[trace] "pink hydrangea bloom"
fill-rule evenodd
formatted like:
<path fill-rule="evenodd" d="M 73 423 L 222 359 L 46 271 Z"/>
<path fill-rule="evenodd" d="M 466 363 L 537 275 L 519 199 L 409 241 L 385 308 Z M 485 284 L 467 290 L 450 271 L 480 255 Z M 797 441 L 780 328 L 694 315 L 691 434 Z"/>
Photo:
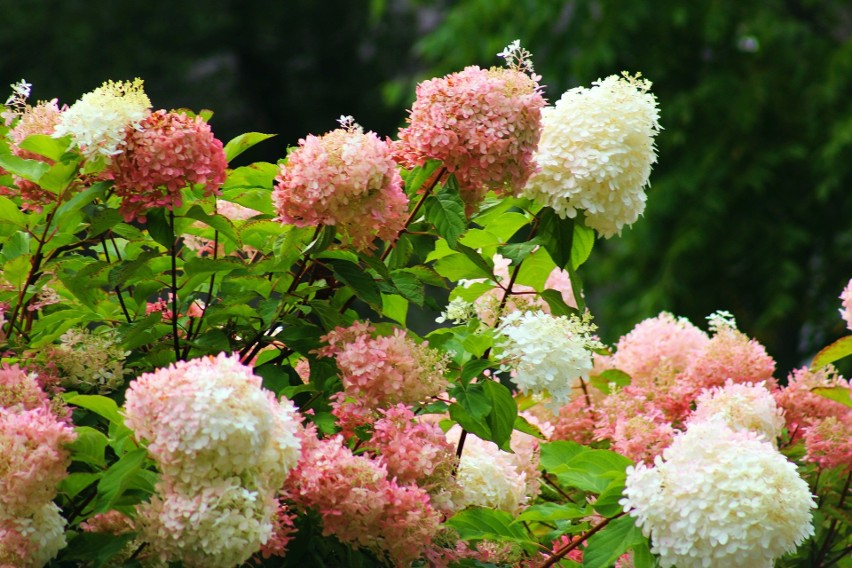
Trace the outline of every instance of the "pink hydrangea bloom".
<path fill-rule="evenodd" d="M 416 485 L 429 492 L 433 506 L 440 510 L 447 512 L 452 511 L 452 502 L 458 498 L 459 488 L 453 475 L 453 471 L 456 464 L 455 447 L 448 442 L 443 432 L 436 424 L 417 420 L 411 410 L 404 405 L 399 404 L 392 408 L 380 411 L 383 416 L 375 422 L 372 438 L 368 445 L 377 452 L 378 460 L 386 466 L 389 475 L 401 484 Z"/>
<path fill-rule="evenodd" d="M 227 164 L 222 142 L 215 138 L 208 124 L 200 116 L 190 117 L 182 113 L 159 110 L 148 115 L 141 122 L 139 128 L 127 127 L 124 151 L 113 157 L 109 170 L 113 173 L 115 193 L 122 198 L 121 211 L 126 221 L 137 219 L 144 221 L 146 210 L 164 206 L 170 210 L 181 205 L 181 190 L 188 185 L 202 185 L 206 195 L 219 194 L 219 188 L 224 181 Z"/>
<path fill-rule="evenodd" d="M 337 420 L 338 433 L 346 440 L 357 438 L 357 431 L 373 424 L 379 416 L 377 409 L 371 406 L 365 405 L 362 400 L 353 397 L 347 396 L 346 392 L 340 392 L 334 394 L 329 397 L 332 415 L 334 415 Z"/>
<path fill-rule="evenodd" d="M 778 384 L 773 377 L 775 362 L 760 343 L 731 326 L 720 326 L 701 354 L 692 358 L 683 376 L 679 379 L 677 391 L 682 397 L 692 399 L 704 389 L 721 386 L 729 379 L 736 383 L 765 383 L 766 389 L 775 390 Z"/>
<path fill-rule="evenodd" d="M 277 513 L 272 519 L 273 527 L 272 533 L 266 542 L 261 546 L 260 553 L 263 558 L 267 558 L 275 556 L 281 557 L 285 556 L 288 544 L 294 538 L 294 534 L 297 530 L 294 524 L 295 516 L 284 503 L 279 502 Z"/>
<path fill-rule="evenodd" d="M 788 377 L 787 385 L 773 394 L 779 406 L 784 410 L 787 427 L 791 440 L 795 441 L 802 438 L 808 427 L 816 424 L 829 417 L 842 417 L 850 410 L 842 404 L 813 392 L 817 388 L 850 388 L 850 382 L 838 374 L 836 369 L 830 365 L 816 370 L 812 370 L 806 367 L 794 370 Z"/>
<path fill-rule="evenodd" d="M 38 382 L 34 373 L 29 373 L 16 365 L 9 365 L 4 362 L 0 368 L 0 407 L 7 412 L 11 411 L 32 410 L 48 404 L 48 399 Z"/>
<path fill-rule="evenodd" d="M 272 196 L 280 221 L 301 227 L 323 225 L 336 226 L 340 232 L 347 234 L 358 250 L 370 250 L 376 236 L 386 241 L 395 241 L 399 233 L 404 227 L 407 214 L 408 199 L 402 190 L 402 180 L 392 157 L 389 145 L 372 132 L 364 133 L 361 127 L 354 124 L 349 116 L 341 120 L 343 126 L 320 137 L 311 135 L 299 141 L 299 147 L 289 153 L 286 163 L 282 164 Z"/>
<path fill-rule="evenodd" d="M 55 557 L 60 550 L 66 546 L 65 531 L 66 522 L 58 506 L 52 502 L 38 503 L 27 515 L 8 515 L 0 508 L 0 564 L 3 568 L 22 567 L 42 567 Z"/>
<path fill-rule="evenodd" d="M 852 331 L 852 278 L 850 280 L 840 296 L 842 303 L 842 308 L 840 311 L 841 315 L 846 323 L 849 330 Z"/>
<path fill-rule="evenodd" d="M 541 134 L 541 109 L 546 105 L 536 78 L 516 69 L 493 68 L 488 71 L 471 65 L 460 72 L 422 82 L 416 87 L 416 98 L 407 120 L 408 126 L 400 130 L 395 152 L 401 163 L 407 167 L 422 165 L 429 159 L 438 159 L 458 180 L 462 196 L 469 208 L 476 207 L 490 188 L 502 194 L 517 195 L 536 168 L 533 156 Z"/>
<path fill-rule="evenodd" d="M 364 407 L 387 407 L 401 402 L 407 404 L 419 402 L 444 390 L 447 384 L 443 376 L 446 365 L 444 358 L 440 353 L 429 348 L 426 342 L 419 344 L 408 338 L 403 330 L 395 329 L 393 335 L 373 337 L 374 329 L 368 322 L 357 322 L 348 328 L 336 328 L 321 339 L 330 345 L 317 350 L 319 355 L 336 359 L 345 393 L 358 401 Z"/>
<path fill-rule="evenodd" d="M 572 441 L 586 445 L 594 441 L 594 431 L 596 419 L 596 413 L 594 407 L 589 405 L 585 397 L 575 393 L 568 403 L 560 407 L 558 416 L 555 421 L 553 433 L 551 439 Z"/>
<path fill-rule="evenodd" d="M 805 460 L 816 463 L 822 468 L 842 468 L 846 470 L 852 470 L 852 410 L 849 410 L 841 417 L 830 416 L 807 428 L 804 437 L 806 453 Z"/>
<path fill-rule="evenodd" d="M 25 515 L 54 498 L 58 483 L 67 476 L 67 468 L 70 463 L 70 455 L 65 446 L 76 439 L 76 434 L 70 426 L 58 418 L 47 404 L 28 410 L 3 409 L 0 413 L 0 482 L 4 490 L 0 494 L 0 509 L 7 514 Z"/>
<path fill-rule="evenodd" d="M 79 525 L 80 529 L 85 532 L 106 533 L 116 535 L 126 534 L 135 530 L 135 523 L 133 519 L 127 515 L 117 510 L 111 510 L 105 513 L 98 513 Z"/>
<path fill-rule="evenodd" d="M 185 483 L 193 483 L 197 480 L 223 478 L 234 475 L 258 475 L 269 479 L 269 486 L 279 486 L 299 457 L 299 441 L 297 437 L 300 426 L 293 403 L 285 399 L 277 401 L 273 394 L 261 387 L 261 379 L 239 362 L 239 357 L 220 354 L 217 358 L 209 357 L 179 362 L 151 373 L 145 373 L 131 384 L 126 395 L 126 425 L 135 431 L 137 438 L 148 440 L 148 450 L 166 476 Z"/>
<path fill-rule="evenodd" d="M 9 132 L 12 153 L 16 156 L 21 158 L 40 161 L 53 166 L 53 160 L 19 147 L 20 143 L 28 137 L 35 134 L 52 135 L 60 119 L 62 111 L 67 107 L 59 108 L 57 99 L 45 102 L 41 102 L 34 107 L 27 105 L 24 109 L 19 121 Z M 44 189 L 29 180 L 15 176 L 14 180 L 17 189 L 0 186 L 0 195 L 14 196 L 20 195 L 22 202 L 22 209 L 40 212 L 45 205 L 55 202 L 58 196 L 54 193 Z"/>
<path fill-rule="evenodd" d="M 428 494 L 421 488 L 410 485 L 401 485 L 395 480 L 389 479 L 385 466 L 366 456 L 356 455 L 344 446 L 341 436 L 320 440 L 305 435 L 302 458 L 297 467 L 292 470 L 285 486 L 285 496 L 299 507 L 315 509 L 323 518 L 323 534 L 336 536 L 342 542 L 367 549 L 398 566 L 405 566 L 419 557 L 431 543 L 440 526 L 440 514 L 431 506 Z"/>
<path fill-rule="evenodd" d="M 652 412 L 627 416 L 620 416 L 616 419 L 612 435 L 612 443 L 610 449 L 627 457 L 637 463 L 651 463 L 658 456 L 672 443 L 676 432 L 670 423 L 657 412 Z"/>
<path fill-rule="evenodd" d="M 617 342 L 615 353 L 611 360 L 612 367 L 623 371 L 631 376 L 631 385 L 659 389 L 664 384 L 669 389 L 674 377 L 686 369 L 692 359 L 706 347 L 709 341 L 707 335 L 684 318 L 676 318 L 670 313 L 664 312 L 655 317 L 643 320 Z"/>

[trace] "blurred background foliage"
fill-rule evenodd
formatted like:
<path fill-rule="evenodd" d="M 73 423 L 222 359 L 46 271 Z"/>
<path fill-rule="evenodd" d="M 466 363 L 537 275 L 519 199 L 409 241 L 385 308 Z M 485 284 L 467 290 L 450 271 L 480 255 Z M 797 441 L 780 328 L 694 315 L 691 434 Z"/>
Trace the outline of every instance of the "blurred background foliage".
<path fill-rule="evenodd" d="M 45 0 L 27 3 L 0 0 L 0 86 L 25 78 L 33 84 L 33 99 L 57 98 L 68 104 L 106 79 L 143 78 L 155 107 L 214 109 L 213 129 L 223 141 L 246 130 L 275 132 L 280 136 L 252 151 L 246 159 L 275 161 L 307 134 L 329 131 L 340 114 L 352 114 L 365 128 L 393 137 L 412 100 L 415 82 L 473 65 L 499 65 L 495 54 L 515 38 L 531 50 L 551 102 L 568 89 L 624 70 L 643 73 L 651 81 L 662 111 L 659 152 L 644 218 L 620 237 L 599 244 L 581 274 L 602 337 L 611 343 L 642 319 L 665 309 L 703 326 L 703 318 L 719 308 L 733 312 L 742 330 L 760 340 L 779 363 L 779 376 L 804 363 L 815 350 L 846 333 L 837 298 L 852 273 L 852 5 L 842 0 L 719 0 L 620 2 L 613 0 L 466 0 L 435 2 L 420 0 L 345 0 L 269 2 L 245 0 L 115 2 L 108 0 Z"/>

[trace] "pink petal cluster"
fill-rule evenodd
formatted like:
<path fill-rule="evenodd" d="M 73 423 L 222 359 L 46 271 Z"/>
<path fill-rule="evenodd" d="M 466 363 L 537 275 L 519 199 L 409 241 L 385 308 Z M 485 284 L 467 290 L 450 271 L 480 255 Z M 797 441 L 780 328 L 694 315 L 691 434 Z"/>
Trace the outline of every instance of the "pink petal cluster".
<path fill-rule="evenodd" d="M 397 329 L 389 336 L 373 336 L 375 329 L 367 322 L 357 322 L 347 328 L 338 327 L 321 339 L 329 345 L 317 351 L 320 356 L 334 357 L 341 374 L 345 395 L 356 399 L 362 407 L 387 408 L 398 403 L 413 404 L 443 391 L 447 384 L 444 375 L 446 364 L 442 355 L 429 347 L 427 342 L 417 343 L 408 337 L 403 330 Z"/>
<path fill-rule="evenodd" d="M 76 434 L 69 424 L 57 416 L 33 375 L 17 367 L 4 364 L 0 368 L 0 488 L 0 564 L 20 566 L 42 566 L 65 545 L 64 529 L 65 521 L 52 501 L 56 494 L 58 485 L 67 475 L 71 456 L 65 447 L 76 439 Z"/>
<path fill-rule="evenodd" d="M 812 370 L 806 367 L 794 370 L 788 377 L 787 385 L 773 394 L 779 406 L 784 410 L 787 428 L 792 442 L 801 439 L 809 428 L 830 417 L 841 418 L 850 412 L 849 408 L 840 403 L 820 395 L 813 391 L 820 388 L 849 388 L 850 382 L 838 374 L 837 370 L 830 365 L 816 370 Z"/>
<path fill-rule="evenodd" d="M 407 214 L 408 200 L 402 189 L 402 180 L 392 157 L 389 145 L 372 132 L 364 133 L 360 126 L 355 125 L 349 120 L 342 120 L 343 126 L 320 137 L 311 135 L 299 141 L 299 147 L 289 153 L 286 163 L 282 164 L 272 193 L 279 221 L 301 227 L 322 225 L 335 226 L 350 238 L 357 250 L 371 250 L 373 240 L 377 237 L 389 242 L 395 241 L 399 233 L 404 227 Z"/>
<path fill-rule="evenodd" d="M 530 176 L 537 168 L 533 158 L 541 133 L 541 110 L 546 104 L 536 77 L 514 69 L 493 68 L 486 70 L 471 65 L 460 72 L 422 82 L 416 88 L 416 99 L 407 118 L 408 126 L 401 129 L 394 147 L 399 160 L 405 167 L 422 166 L 427 160 L 438 159 L 457 178 L 463 199 L 470 208 L 475 208 L 489 189 L 501 194 L 516 195 L 522 190 Z"/>
<path fill-rule="evenodd" d="M 148 450 L 162 472 L 156 495 L 150 502 L 139 506 L 143 537 L 159 560 L 180 560 L 190 565 L 215 565 L 230 566 L 244 562 L 270 538 L 280 507 L 275 495 L 300 457 L 300 425 L 296 409 L 288 399 L 277 400 L 273 393 L 262 388 L 261 379 L 239 361 L 239 356 L 220 356 L 183 361 L 141 376 L 131 384 L 126 394 L 126 425 L 135 431 L 136 438 L 148 440 Z"/>
<path fill-rule="evenodd" d="M 174 209 L 182 204 L 181 191 L 185 186 L 202 185 L 206 195 L 219 194 L 219 188 L 224 181 L 227 162 L 221 141 L 214 137 L 209 125 L 200 116 L 190 117 L 182 113 L 160 110 L 149 114 L 140 123 L 139 128 L 127 127 L 124 151 L 113 157 L 110 169 L 114 177 L 116 195 L 122 198 L 120 209 L 126 221 L 137 219 L 145 221 L 145 214 L 148 210 L 159 207 Z"/>
<path fill-rule="evenodd" d="M 396 479 L 390 479 L 384 465 L 366 456 L 355 455 L 345 446 L 340 435 L 319 441 L 306 433 L 302 449 L 302 458 L 297 467 L 292 470 L 285 486 L 285 496 L 300 508 L 316 510 L 322 518 L 324 535 L 334 535 L 342 542 L 369 550 L 397 566 L 406 566 L 421 555 L 431 543 L 440 526 L 441 515 L 432 507 L 427 491 L 416 486 L 400 484 Z"/>
<path fill-rule="evenodd" d="M 111 510 L 105 513 L 100 513 L 91 517 L 79 525 L 80 530 L 87 532 L 106 533 L 116 535 L 126 534 L 135 530 L 135 523 L 133 519 L 125 514 L 117 510 Z"/>
<path fill-rule="evenodd" d="M 828 417 L 807 429 L 804 435 L 804 440 L 806 452 L 805 460 L 818 464 L 822 468 L 842 468 L 847 471 L 852 469 L 852 410 L 841 417 Z"/>
<path fill-rule="evenodd" d="M 59 108 L 57 99 L 45 102 L 41 102 L 35 106 L 26 106 L 16 125 L 10 130 L 8 135 L 11 142 L 11 150 L 14 155 L 21 158 L 40 161 L 53 166 L 53 160 L 22 148 L 18 145 L 28 137 L 35 134 L 52 135 L 60 120 L 61 114 L 67 107 Z M 14 179 L 17 189 L 0 186 L 0 195 L 15 196 L 20 195 L 22 209 L 40 212 L 45 205 L 55 202 L 58 196 L 54 193 L 41 188 L 37 183 L 15 176 Z"/>
<path fill-rule="evenodd" d="M 453 471 L 456 465 L 455 447 L 448 442 L 443 432 L 436 424 L 416 420 L 413 412 L 406 405 L 399 404 L 389 409 L 380 411 L 382 417 L 375 422 L 369 446 L 378 454 L 378 461 L 385 465 L 389 475 L 401 484 L 416 485 L 426 490 L 430 495 L 433 506 L 444 512 L 453 511 L 452 502 L 458 495 L 458 487 L 453 476 Z"/>
<path fill-rule="evenodd" d="M 852 278 L 850 280 L 840 296 L 842 303 L 842 308 L 840 311 L 842 317 L 846 323 L 849 330 L 852 331 Z"/>

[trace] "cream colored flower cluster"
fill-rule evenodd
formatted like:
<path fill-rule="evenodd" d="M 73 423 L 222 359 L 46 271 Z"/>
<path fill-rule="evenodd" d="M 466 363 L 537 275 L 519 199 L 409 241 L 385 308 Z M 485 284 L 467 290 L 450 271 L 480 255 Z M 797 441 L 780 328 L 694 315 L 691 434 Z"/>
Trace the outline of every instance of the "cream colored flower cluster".
<path fill-rule="evenodd" d="M 799 475 L 796 467 L 758 434 L 744 430 L 734 431 L 720 419 L 694 423 L 649 467 L 643 464 L 628 468 L 625 492 L 621 503 L 652 543 L 652 551 L 659 555 L 662 566 L 684 568 L 771 568 L 777 558 L 793 550 L 813 533 L 811 510 L 817 507 L 807 484 Z"/>
<path fill-rule="evenodd" d="M 619 234 L 624 226 L 633 224 L 644 211 L 646 196 L 644 190 L 648 183 L 652 164 L 656 161 L 654 137 L 660 131 L 656 98 L 649 91 L 651 82 L 625 74 L 622 78 L 614 75 L 598 81 L 590 88 L 579 87 L 566 92 L 554 106 L 545 108 L 542 114 L 543 131 L 535 158 L 541 170 L 527 182 L 525 195 L 553 208 L 562 217 L 575 217 L 578 210 L 583 211 L 586 224 L 606 238 Z"/>

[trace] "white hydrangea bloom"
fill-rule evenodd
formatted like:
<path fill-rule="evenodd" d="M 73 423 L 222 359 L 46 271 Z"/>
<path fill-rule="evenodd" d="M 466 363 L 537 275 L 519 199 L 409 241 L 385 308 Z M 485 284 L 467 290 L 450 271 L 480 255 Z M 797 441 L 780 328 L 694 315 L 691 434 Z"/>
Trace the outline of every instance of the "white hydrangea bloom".
<path fill-rule="evenodd" d="M 124 142 L 126 127 L 131 126 L 138 129 L 140 121 L 147 115 L 151 106 L 151 102 L 143 90 L 143 81 L 137 78 L 133 81 L 105 82 L 102 86 L 83 96 L 61 115 L 61 119 L 54 132 L 53 137 L 71 136 L 74 143 L 89 159 L 100 154 L 108 159 L 122 151 L 120 147 Z"/>
<path fill-rule="evenodd" d="M 51 501 L 36 509 L 32 515 L 26 517 L 4 518 L 3 511 L 0 511 L 0 537 L 3 537 L 2 528 L 4 524 L 18 533 L 24 539 L 28 541 L 27 547 L 29 553 L 25 563 L 19 565 L 39 568 L 45 565 L 57 555 L 60 550 L 66 546 L 65 529 L 66 521 L 57 505 Z M 6 543 L 4 538 L 0 538 L 0 563 L 10 559 L 9 554 L 17 556 L 20 552 L 12 552 L 5 547 Z"/>
<path fill-rule="evenodd" d="M 717 387 L 703 392 L 697 399 L 697 407 L 687 421 L 688 426 L 697 422 L 712 420 L 720 420 L 733 430 L 742 430 L 755 432 L 764 436 L 765 440 L 775 445 L 785 426 L 783 412 L 778 406 L 774 398 L 763 382 L 757 384 L 749 383 L 735 383 L 729 378 L 723 387 Z"/>
<path fill-rule="evenodd" d="M 277 511 L 278 504 L 270 492 L 254 491 L 242 486 L 238 478 L 229 478 L 182 490 L 177 487 L 159 488 L 162 494 L 139 506 L 139 518 L 142 527 L 141 536 L 161 561 L 181 561 L 187 566 L 221 567 L 226 568 L 242 565 L 268 540 L 273 530 L 272 520 Z"/>
<path fill-rule="evenodd" d="M 560 406 L 567 403 L 575 380 L 580 377 L 587 378 L 593 367 L 593 349 L 602 347 L 601 343 L 591 335 L 596 327 L 589 322 L 589 315 L 583 318 L 549 315 L 540 310 L 535 312 L 512 312 L 503 317 L 497 329 L 497 345 L 501 355 L 507 362 L 503 369 L 513 371 L 512 380 L 523 393 L 531 392 L 537 394 L 546 391 L 551 395 L 554 405 Z"/>
<path fill-rule="evenodd" d="M 457 325 L 465 323 L 477 315 L 472 303 L 465 301 L 462 297 L 458 297 L 451 300 L 448 304 L 445 310 L 435 321 L 438 323 L 443 323 L 449 321 Z"/>
<path fill-rule="evenodd" d="M 466 437 L 462 455 L 456 475 L 456 480 L 462 489 L 462 495 L 454 504 L 456 509 L 460 510 L 469 506 L 478 506 L 506 511 L 516 515 L 526 504 L 529 498 L 527 476 L 516 464 L 513 455 L 499 449 L 496 444 L 482 440 L 470 433 Z M 457 424 L 446 433 L 447 440 L 457 445 L 461 430 Z"/>
<path fill-rule="evenodd" d="M 799 475 L 796 467 L 772 446 L 751 432 L 731 430 L 718 420 L 693 423 L 649 468 L 643 464 L 628 468 L 624 497 L 620 502 L 652 542 L 652 551 L 659 555 L 662 567 L 695 568 L 771 568 L 777 558 L 793 550 L 813 533 L 811 509 L 817 507 L 807 484 Z"/>
<path fill-rule="evenodd" d="M 615 75 L 596 81 L 591 89 L 580 87 L 565 92 L 555 106 L 544 109 L 542 117 L 543 131 L 535 158 L 541 170 L 531 177 L 524 191 L 527 196 L 553 208 L 561 217 L 574 217 L 579 209 L 584 211 L 586 224 L 607 238 L 620 233 L 623 227 L 636 221 L 644 210 L 646 197 L 644 189 L 648 184 L 652 164 L 656 162 L 654 138 L 660 129 L 656 98 L 649 91 L 651 82 L 625 74 L 621 77 Z"/>

